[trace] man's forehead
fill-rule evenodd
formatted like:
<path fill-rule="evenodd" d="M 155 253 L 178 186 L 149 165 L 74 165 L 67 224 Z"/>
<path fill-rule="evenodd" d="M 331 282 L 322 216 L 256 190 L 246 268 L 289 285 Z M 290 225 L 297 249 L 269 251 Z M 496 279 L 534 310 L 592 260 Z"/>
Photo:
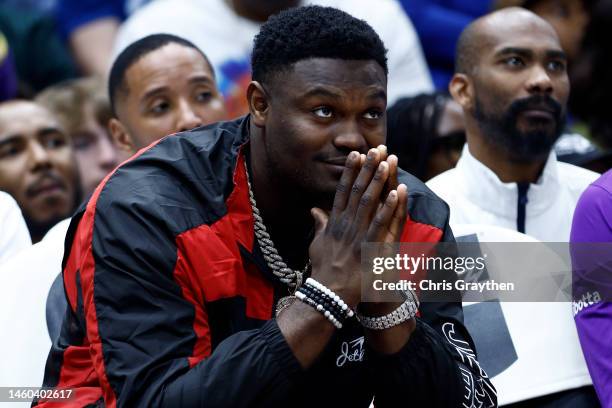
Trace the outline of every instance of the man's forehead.
<path fill-rule="evenodd" d="M 386 94 L 387 79 L 383 68 L 374 60 L 347 60 L 331 58 L 312 58 L 301 60 L 293 64 L 289 72 L 287 79 L 290 87 L 292 84 L 303 92 L 315 88 L 324 87 L 335 88 L 340 90 L 346 88 L 362 88 L 365 90 L 369 89 L 373 92 L 383 90 Z"/>
<path fill-rule="evenodd" d="M 170 43 L 143 56 L 130 67 L 126 73 L 126 84 L 129 91 L 137 89 L 142 92 L 150 86 L 161 85 L 172 85 L 171 77 L 179 75 L 183 78 L 186 71 L 188 75 L 197 74 L 213 79 L 213 73 L 210 66 L 202 55 L 195 49 L 178 44 Z M 156 80 L 159 84 L 153 84 Z"/>
<path fill-rule="evenodd" d="M 60 128 L 59 122 L 48 110 L 34 103 L 25 101 L 19 101 L 17 102 L 12 102 L 0 105 L 0 134 L 11 133 L 31 133 L 41 129 L 50 128 Z"/>
<path fill-rule="evenodd" d="M 510 48 L 541 49 L 549 51 L 562 51 L 560 43 L 557 35 L 553 27 L 541 18 L 529 12 L 512 12 L 508 13 L 495 13 L 480 23 L 478 36 L 482 37 L 480 43 L 484 51 L 497 52 L 506 48 Z"/>

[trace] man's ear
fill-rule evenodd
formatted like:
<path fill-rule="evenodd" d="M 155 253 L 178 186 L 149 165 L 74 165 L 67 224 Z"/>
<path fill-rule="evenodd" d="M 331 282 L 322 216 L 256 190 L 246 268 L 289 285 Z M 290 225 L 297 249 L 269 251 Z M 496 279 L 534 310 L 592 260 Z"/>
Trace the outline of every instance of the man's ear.
<path fill-rule="evenodd" d="M 108 124 L 108 128 L 112 139 L 118 148 L 130 154 L 130 155 L 134 153 L 136 149 L 135 148 L 134 143 L 130 135 L 127 131 L 124 125 L 116 118 L 111 118 Z"/>
<path fill-rule="evenodd" d="M 474 101 L 474 93 L 473 84 L 469 77 L 464 74 L 460 73 L 453 74 L 453 76 L 449 84 L 449 91 L 454 100 L 465 110 L 472 110 L 473 105 Z"/>
<path fill-rule="evenodd" d="M 252 121 L 256 126 L 261 128 L 265 126 L 266 118 L 268 113 L 269 103 L 268 96 L 262 85 L 256 81 L 251 81 L 247 90 L 247 98 Z"/>

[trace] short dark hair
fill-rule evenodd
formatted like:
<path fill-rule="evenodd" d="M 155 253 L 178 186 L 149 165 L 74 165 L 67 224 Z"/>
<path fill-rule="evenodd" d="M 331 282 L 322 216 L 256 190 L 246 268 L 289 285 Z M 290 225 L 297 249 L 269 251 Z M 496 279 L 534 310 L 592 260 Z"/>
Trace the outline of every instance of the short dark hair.
<path fill-rule="evenodd" d="M 289 9 L 269 18 L 255 38 L 252 56 L 252 72 L 253 80 L 263 83 L 270 80 L 274 75 L 286 70 L 293 64 L 299 61 L 311 58 L 331 58 L 349 60 L 374 60 L 388 73 L 386 50 L 383 43 L 373 28 L 363 21 L 335 8 L 316 6 L 307 6 Z"/>
<path fill-rule="evenodd" d="M 113 63 L 110 72 L 108 84 L 108 93 L 112 112 L 116 117 L 116 98 L 118 91 L 128 92 L 125 80 L 125 76 L 128 69 L 146 55 L 168 44 L 174 43 L 191 48 L 199 52 L 204 57 L 214 76 L 214 70 L 207 57 L 195 44 L 183 38 L 170 34 L 153 34 L 138 40 L 131 44 L 119 54 Z"/>

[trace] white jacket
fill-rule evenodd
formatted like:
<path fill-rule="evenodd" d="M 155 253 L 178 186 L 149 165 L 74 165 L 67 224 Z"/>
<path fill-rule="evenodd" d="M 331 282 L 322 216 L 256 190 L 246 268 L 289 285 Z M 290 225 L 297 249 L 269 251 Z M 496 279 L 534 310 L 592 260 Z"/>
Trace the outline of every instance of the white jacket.
<path fill-rule="evenodd" d="M 487 224 L 517 230 L 518 188 L 516 183 L 502 183 L 494 172 L 472 156 L 466 144 L 456 167 L 437 176 L 425 184 L 450 205 L 450 224 Z M 529 186 L 527 193 L 525 233 L 543 242 L 569 242 L 571 224 L 575 207 L 581 194 L 591 182 L 598 178 L 598 173 L 557 161 L 555 153 L 551 152 L 540 178 L 536 183 Z"/>
<path fill-rule="evenodd" d="M 0 264 L 1 264 L 20 251 L 32 245 L 30 235 L 21 211 L 16 201 L 7 193 L 0 191 Z"/>
<path fill-rule="evenodd" d="M 481 363 L 487 371 L 487 358 L 491 361 L 490 367 L 497 364 L 499 368 L 491 380 L 498 391 L 498 404 L 503 405 L 592 384 L 580 347 L 573 319 L 571 303 L 486 302 L 464 305 L 466 324 L 475 340 Z M 462 224 L 487 224 L 516 231 L 519 217 L 519 189 L 516 183 L 502 183 L 494 173 L 471 155 L 466 144 L 456 167 L 430 180 L 427 185 L 450 205 L 450 226 Z M 587 186 L 598 177 L 596 173 L 557 161 L 556 154 L 551 152 L 540 178 L 536 183 L 526 186 L 526 204 L 524 200 L 524 225 L 526 234 L 545 242 L 568 242 L 574 210 L 580 196 Z M 513 356 L 510 364 L 499 367 L 500 356 Z"/>

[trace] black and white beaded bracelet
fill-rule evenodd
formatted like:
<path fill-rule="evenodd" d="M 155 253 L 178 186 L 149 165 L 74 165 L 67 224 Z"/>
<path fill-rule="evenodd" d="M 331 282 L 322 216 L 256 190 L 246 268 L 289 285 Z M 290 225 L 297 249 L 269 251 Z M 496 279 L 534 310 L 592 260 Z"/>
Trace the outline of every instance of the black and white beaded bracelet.
<path fill-rule="evenodd" d="M 324 315 L 337 329 L 341 329 L 343 327 L 343 323 L 336 318 L 329 310 L 325 309 L 323 305 L 306 296 L 306 295 L 299 290 L 294 294 L 299 300 L 309 305 Z"/>
<path fill-rule="evenodd" d="M 341 329 L 345 320 L 354 316 L 354 312 L 337 294 L 314 279 L 308 278 L 304 284 L 296 291 L 295 295 L 298 299 L 314 308 L 325 316 L 336 328 Z"/>
<path fill-rule="evenodd" d="M 314 279 L 310 277 L 305 281 L 305 286 L 310 285 L 327 296 L 337 304 L 345 314 L 345 318 L 350 318 L 354 316 L 354 311 L 334 292 L 319 282 Z"/>

